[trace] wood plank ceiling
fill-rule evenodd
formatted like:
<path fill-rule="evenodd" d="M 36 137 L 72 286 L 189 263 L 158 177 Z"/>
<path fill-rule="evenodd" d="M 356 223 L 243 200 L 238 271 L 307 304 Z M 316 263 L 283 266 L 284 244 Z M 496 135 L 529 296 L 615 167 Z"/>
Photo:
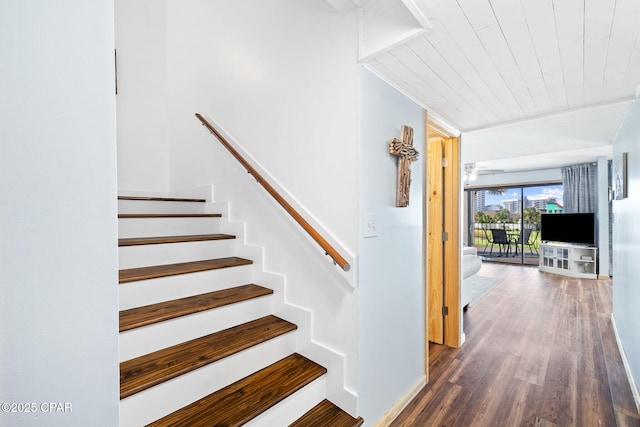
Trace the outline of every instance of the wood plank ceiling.
<path fill-rule="evenodd" d="M 431 112 L 439 121 L 460 132 L 468 132 L 553 114 L 635 99 L 640 81 L 640 0 L 351 0 L 351 5 L 360 7 L 361 25 L 360 62 Z"/>

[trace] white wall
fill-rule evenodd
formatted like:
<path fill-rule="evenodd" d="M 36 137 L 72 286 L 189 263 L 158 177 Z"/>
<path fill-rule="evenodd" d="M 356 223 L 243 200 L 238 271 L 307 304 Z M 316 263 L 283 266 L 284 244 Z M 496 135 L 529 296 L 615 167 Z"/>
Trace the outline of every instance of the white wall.
<path fill-rule="evenodd" d="M 218 143 L 212 139 L 204 148 L 197 138 L 203 131 L 193 113 L 208 114 L 230 133 L 260 164 L 334 235 L 350 249 L 354 250 L 358 241 L 353 221 L 357 213 L 357 42 L 358 28 L 356 11 L 342 17 L 324 0 L 253 0 L 249 1 L 169 0 L 167 4 L 168 30 L 168 74 L 171 124 L 171 187 L 177 189 L 219 181 L 227 167 L 237 168 L 235 161 L 220 157 L 211 146 Z"/>
<path fill-rule="evenodd" d="M 287 275 L 287 302 L 314 310 L 314 341 L 345 355 L 346 386 L 354 391 L 357 386 L 358 292 L 342 280 L 331 263 L 263 190 L 201 125 L 193 115 L 198 112 L 212 117 L 313 216 L 315 220 L 353 254 L 357 253 L 358 90 L 357 39 L 357 12 L 342 16 L 323 0 L 300 1 L 294 0 L 254 0 L 250 1 L 170 0 L 167 4 L 167 25 L 168 89 L 171 148 L 171 189 L 180 190 L 214 183 L 216 200 L 232 201 L 231 220 L 247 221 L 247 243 L 267 247 L 265 265 L 268 270 Z"/>
<path fill-rule="evenodd" d="M 422 171 L 425 152 L 423 148 L 423 110 L 418 106 L 369 72 L 362 70 L 361 77 L 360 202 L 360 214 L 376 214 L 378 237 L 360 238 L 360 385 L 361 414 L 370 426 L 412 387 L 422 379 L 424 372 L 424 343 L 422 241 Z M 409 208 L 395 208 L 395 196 L 397 176 L 397 159 L 388 153 L 389 140 L 400 135 L 401 125 L 413 126 L 414 132 L 414 145 L 420 152 L 420 160 L 412 164 L 412 182 Z"/>
<path fill-rule="evenodd" d="M 166 2 L 155 0 L 115 0 L 115 12 L 118 79 L 117 114 L 118 168 L 118 188 L 122 191 L 139 190 L 159 192 L 167 192 L 169 188 L 169 144 L 167 106 L 167 93 L 166 10 Z"/>
<path fill-rule="evenodd" d="M 628 361 L 630 370 L 636 385 L 640 385 L 640 341 L 638 337 L 638 329 L 640 325 L 640 287 L 637 279 L 640 275 L 640 266 L 637 261 L 640 257 L 640 223 L 637 216 L 640 211 L 640 143 L 640 101 L 636 101 L 633 105 L 623 123 L 614 143 L 614 161 L 624 152 L 628 153 L 628 198 L 613 201 L 614 217 L 613 270 L 613 314 L 621 345 Z"/>
<path fill-rule="evenodd" d="M 116 166 L 114 78 L 113 71 L 113 0 L 63 0 L 54 2 L 7 0 L 0 2 L 0 153 L 0 192 L 4 201 L 0 204 L 0 326 L 0 402 L 35 403 L 35 413 L 0 412 L 0 426 L 114 426 L 118 424 L 117 291 Z M 62 412 L 49 412 L 48 402 L 62 403 Z"/>

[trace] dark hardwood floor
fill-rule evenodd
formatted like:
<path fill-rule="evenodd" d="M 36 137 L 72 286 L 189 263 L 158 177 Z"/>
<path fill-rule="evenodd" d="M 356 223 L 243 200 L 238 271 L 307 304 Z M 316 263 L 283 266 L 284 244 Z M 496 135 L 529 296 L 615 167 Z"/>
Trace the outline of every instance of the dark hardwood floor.
<path fill-rule="evenodd" d="M 432 344 L 430 348 L 430 381 L 396 419 L 391 426 L 640 426 L 640 420 L 617 346 L 611 322 L 612 280 L 594 280 L 578 279 L 539 272 L 536 267 L 517 266 L 484 262 L 480 275 L 505 278 L 497 287 L 464 314 L 465 343 L 458 349 Z"/>

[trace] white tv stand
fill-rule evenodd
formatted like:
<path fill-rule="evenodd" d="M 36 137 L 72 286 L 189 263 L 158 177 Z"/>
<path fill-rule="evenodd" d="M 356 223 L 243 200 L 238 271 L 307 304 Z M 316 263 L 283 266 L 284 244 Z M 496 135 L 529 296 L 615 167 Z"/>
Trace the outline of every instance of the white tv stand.
<path fill-rule="evenodd" d="M 597 251 L 596 247 L 557 243 L 542 243 L 540 246 L 540 259 L 539 270 L 552 273 L 581 278 L 586 278 L 597 279 L 597 274 L 596 269 Z"/>

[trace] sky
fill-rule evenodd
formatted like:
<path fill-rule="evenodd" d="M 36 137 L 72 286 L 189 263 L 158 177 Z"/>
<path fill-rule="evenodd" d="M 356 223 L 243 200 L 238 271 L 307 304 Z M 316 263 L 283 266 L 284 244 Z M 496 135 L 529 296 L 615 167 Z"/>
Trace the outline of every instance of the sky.
<path fill-rule="evenodd" d="M 530 187 L 524 187 L 524 196 L 531 198 L 555 198 L 563 206 L 563 192 L 561 183 L 556 185 Z M 502 204 L 502 200 L 512 200 L 517 199 L 520 195 L 520 188 L 508 188 L 503 195 L 497 195 L 485 194 L 485 201 L 486 205 L 498 204 Z"/>

